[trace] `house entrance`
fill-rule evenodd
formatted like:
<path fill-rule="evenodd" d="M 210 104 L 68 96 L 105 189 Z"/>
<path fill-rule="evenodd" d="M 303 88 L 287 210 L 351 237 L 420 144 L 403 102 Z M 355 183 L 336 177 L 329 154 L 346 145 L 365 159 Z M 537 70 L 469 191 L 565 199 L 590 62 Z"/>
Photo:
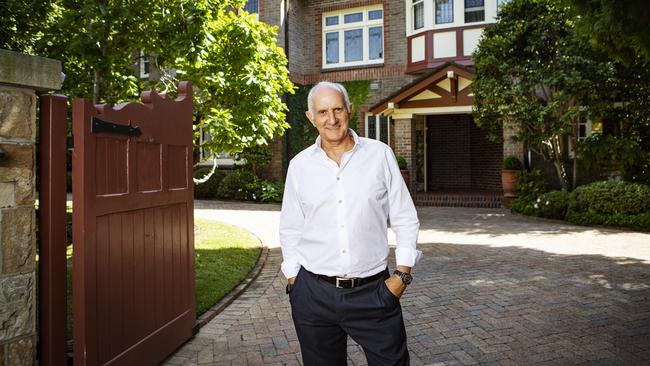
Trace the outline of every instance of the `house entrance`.
<path fill-rule="evenodd" d="M 468 192 L 472 193 L 491 192 L 500 192 L 501 188 L 500 172 L 503 155 L 501 143 L 490 142 L 487 138 L 486 132 L 475 125 L 470 114 L 455 114 L 451 115 L 430 115 L 426 117 L 427 175 L 427 192 Z"/>

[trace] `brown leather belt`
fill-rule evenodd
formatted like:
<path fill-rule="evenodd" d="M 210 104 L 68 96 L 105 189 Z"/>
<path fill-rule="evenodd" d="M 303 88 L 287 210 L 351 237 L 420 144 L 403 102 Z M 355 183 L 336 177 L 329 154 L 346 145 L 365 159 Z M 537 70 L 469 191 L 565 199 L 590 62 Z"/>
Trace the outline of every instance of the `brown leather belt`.
<path fill-rule="evenodd" d="M 317 274 L 312 273 L 307 271 L 313 275 L 318 279 L 330 283 L 334 285 L 338 288 L 354 288 L 377 280 L 381 278 L 386 275 L 387 269 L 369 277 L 361 278 L 347 278 L 332 276 L 328 276 Z"/>

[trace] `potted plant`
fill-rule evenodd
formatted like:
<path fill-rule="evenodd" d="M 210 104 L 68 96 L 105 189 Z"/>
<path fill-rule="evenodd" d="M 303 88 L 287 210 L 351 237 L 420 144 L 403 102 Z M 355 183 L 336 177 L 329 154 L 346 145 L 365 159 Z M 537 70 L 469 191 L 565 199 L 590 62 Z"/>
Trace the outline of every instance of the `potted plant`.
<path fill-rule="evenodd" d="M 409 180 L 410 174 L 409 176 L 409 171 L 407 168 L 407 163 L 406 159 L 402 156 L 398 155 L 396 157 L 399 169 L 403 178 L 406 183 L 407 187 L 408 187 L 410 182 Z"/>
<path fill-rule="evenodd" d="M 517 177 L 517 173 L 522 169 L 522 165 L 519 159 L 515 156 L 510 155 L 506 157 L 503 162 L 502 177 L 502 184 L 504 193 L 504 197 L 509 198 L 516 197 Z"/>

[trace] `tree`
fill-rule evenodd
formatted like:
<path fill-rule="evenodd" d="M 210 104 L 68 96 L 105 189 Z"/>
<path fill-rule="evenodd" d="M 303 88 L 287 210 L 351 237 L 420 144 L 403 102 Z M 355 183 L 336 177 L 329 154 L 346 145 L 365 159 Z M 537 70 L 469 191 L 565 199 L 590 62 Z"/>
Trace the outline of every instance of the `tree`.
<path fill-rule="evenodd" d="M 30 54 L 34 53 L 34 46 L 38 39 L 42 38 L 42 29 L 51 21 L 50 16 L 52 9 L 52 3 L 48 0 L 35 0 L 31 1 L 0 1 L 0 48 Z"/>
<path fill-rule="evenodd" d="M 279 97 L 286 93 L 292 93 L 294 88 L 288 77 L 287 60 L 282 49 L 277 44 L 277 28 L 260 22 L 254 16 L 241 10 L 244 4 L 243 0 L 231 0 L 209 11 L 199 31 L 202 42 L 194 42 L 187 52 L 167 61 L 161 65 L 178 68 L 182 78 L 192 80 L 197 88 L 196 111 L 201 129 L 211 135 L 211 139 L 202 147 L 215 153 L 224 152 L 236 154 L 259 145 L 265 145 L 277 135 L 281 135 L 289 126 L 285 120 L 286 106 Z M 182 39 L 177 41 L 181 44 L 188 41 Z"/>
<path fill-rule="evenodd" d="M 154 2 L 143 0 L 52 0 L 48 15 L 49 22 L 38 37 L 34 36 L 22 43 L 33 43 L 35 51 L 40 55 L 61 60 L 66 76 L 62 91 L 69 96 L 91 98 L 96 103 L 114 104 L 124 101 L 136 100 L 145 87 L 157 87 L 174 95 L 178 79 L 190 80 L 196 88 L 194 104 L 197 129 L 211 134 L 212 138 L 203 148 L 216 154 L 223 152 L 235 154 L 248 147 L 265 144 L 276 135 L 281 135 L 288 126 L 285 122 L 286 107 L 278 97 L 294 90 L 288 77 L 286 56 L 276 43 L 277 29 L 259 21 L 253 16 L 243 11 L 244 0 L 162 0 Z M 136 73 L 135 65 L 141 51 L 150 56 L 154 65 L 161 71 L 161 81 L 143 82 Z M 24 6 L 13 5 L 12 19 L 21 19 L 31 1 L 17 1 Z"/>
<path fill-rule="evenodd" d="M 514 126 L 515 138 L 553 164 L 563 189 L 569 189 L 572 181 L 575 186 L 577 170 L 577 162 L 574 156 L 572 179 L 569 172 L 570 147 L 578 144 L 579 124 L 581 109 L 603 102 L 599 93 L 594 93 L 602 81 L 608 79 L 614 72 L 614 65 L 574 34 L 571 20 L 566 9 L 550 0 L 513 0 L 500 7 L 498 23 L 486 29 L 474 55 L 475 67 L 475 78 L 473 86 L 475 109 L 474 115 L 476 123 L 490 130 L 493 139 L 502 138 L 496 134 L 504 126 Z"/>
<path fill-rule="evenodd" d="M 61 0 L 53 2 L 52 20 L 43 31 L 43 36 L 37 43 L 36 52 L 44 56 L 62 60 L 66 78 L 63 85 L 63 91 L 72 97 L 82 97 L 91 98 L 94 103 L 114 103 L 136 99 L 144 85 L 135 74 L 134 65 L 135 61 L 134 56 L 147 43 L 146 30 L 150 17 L 150 2 L 135 0 Z"/>
<path fill-rule="evenodd" d="M 619 61 L 629 64 L 639 55 L 646 59 L 650 59 L 650 33 L 647 28 L 650 23 L 650 9 L 646 0 L 559 0 L 571 9 L 576 25 L 576 30 L 589 39 L 592 46 L 598 49 L 604 50 Z"/>

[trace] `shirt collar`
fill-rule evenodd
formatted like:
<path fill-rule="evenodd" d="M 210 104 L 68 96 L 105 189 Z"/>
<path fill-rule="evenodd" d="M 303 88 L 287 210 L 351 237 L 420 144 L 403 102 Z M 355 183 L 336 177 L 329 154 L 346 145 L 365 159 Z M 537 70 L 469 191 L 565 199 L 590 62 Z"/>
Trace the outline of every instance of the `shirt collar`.
<path fill-rule="evenodd" d="M 352 137 L 354 141 L 354 145 L 353 147 L 350 151 L 356 150 L 358 146 L 362 146 L 362 141 L 356 133 L 350 128 L 348 128 L 348 134 Z M 321 139 L 320 134 L 316 139 L 314 145 L 315 149 L 313 150 L 317 152 L 320 151 L 324 151 L 321 146 Z"/>

